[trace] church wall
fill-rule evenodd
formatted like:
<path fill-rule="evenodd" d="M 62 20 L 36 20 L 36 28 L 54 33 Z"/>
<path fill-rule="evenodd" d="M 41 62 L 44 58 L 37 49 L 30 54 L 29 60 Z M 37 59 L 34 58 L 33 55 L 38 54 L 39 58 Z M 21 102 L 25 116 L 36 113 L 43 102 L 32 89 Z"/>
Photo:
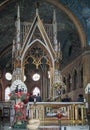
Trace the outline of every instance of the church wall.
<path fill-rule="evenodd" d="M 83 70 L 83 77 L 81 71 L 83 69 L 81 68 L 86 69 L 84 68 L 83 67 L 85 66 L 83 65 L 87 63 L 84 62 L 83 64 L 82 57 L 83 59 L 82 55 L 78 57 L 65 67 L 62 71 L 62 78 L 63 76 L 66 80 L 66 93 L 63 95 L 68 94 L 69 96 L 70 98 L 71 96 L 72 101 L 76 101 L 79 94 L 83 94 L 85 97 L 85 90 L 84 92 L 85 86 L 85 79 L 87 79 L 87 75 L 84 79 L 84 73 L 85 73 Z M 70 82 L 71 89 L 68 91 L 68 86 L 69 88 L 68 82 Z M 70 81 L 67 80 L 68 76 L 69 74 L 71 76 Z M 76 76 L 75 74 L 76 71 Z M 75 82 L 76 80 L 76 84 Z"/>
<path fill-rule="evenodd" d="M 0 94 L 2 94 L 0 96 L 2 96 L 2 98 L 0 100 L 5 101 L 5 90 L 6 88 L 11 86 L 11 81 L 8 81 L 5 77 L 6 72 L 3 70 L 2 71 L 2 75 L 0 79 L 0 90 L 2 90 Z"/>
<path fill-rule="evenodd" d="M 90 84 L 90 54 L 89 47 L 86 51 L 85 49 L 85 53 L 83 54 L 83 58 L 82 61 L 83 59 L 84 72 L 84 86 L 86 87 L 89 82 Z M 85 95 L 85 98 L 88 103 L 88 113 L 90 113 L 90 93 L 88 92 L 89 93 Z"/>

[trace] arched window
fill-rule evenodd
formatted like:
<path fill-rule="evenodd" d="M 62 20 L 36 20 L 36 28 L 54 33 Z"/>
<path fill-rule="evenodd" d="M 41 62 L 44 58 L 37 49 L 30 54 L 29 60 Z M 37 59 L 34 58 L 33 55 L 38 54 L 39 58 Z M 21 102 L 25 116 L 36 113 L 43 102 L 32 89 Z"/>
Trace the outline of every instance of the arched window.
<path fill-rule="evenodd" d="M 81 83 L 80 87 L 83 87 L 83 69 L 82 67 L 80 73 Z"/>
<path fill-rule="evenodd" d="M 71 78 L 70 73 L 67 80 L 67 91 L 70 92 L 71 90 Z"/>
<path fill-rule="evenodd" d="M 74 74 L 74 84 L 73 89 L 76 89 L 77 87 L 78 80 L 77 77 L 77 71 L 75 69 Z"/>
<path fill-rule="evenodd" d="M 8 101 L 10 98 L 9 93 L 10 95 L 11 90 L 10 92 L 10 87 L 7 87 L 5 90 L 5 101 Z"/>
<path fill-rule="evenodd" d="M 33 91 L 33 95 L 36 95 L 37 97 L 38 92 L 40 95 L 40 89 L 37 87 L 35 87 Z"/>
<path fill-rule="evenodd" d="M 63 81 L 66 86 L 66 78 L 64 76 Z"/>
<path fill-rule="evenodd" d="M 66 86 L 66 78 L 64 76 L 63 81 Z M 63 90 L 63 94 L 67 93 L 66 92 L 64 88 Z"/>
<path fill-rule="evenodd" d="M 72 45 L 70 45 L 68 53 L 69 56 L 71 56 L 72 50 Z"/>

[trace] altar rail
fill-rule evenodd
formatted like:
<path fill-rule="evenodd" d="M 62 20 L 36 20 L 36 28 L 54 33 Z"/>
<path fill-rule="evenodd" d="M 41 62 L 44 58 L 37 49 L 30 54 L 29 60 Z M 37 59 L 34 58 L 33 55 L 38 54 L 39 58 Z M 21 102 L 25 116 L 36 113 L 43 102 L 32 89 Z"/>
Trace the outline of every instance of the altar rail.
<path fill-rule="evenodd" d="M 29 110 L 29 115 L 28 115 L 30 119 L 39 119 L 42 123 L 44 120 L 44 124 L 46 122 L 55 122 L 53 123 L 57 122 L 56 123 L 60 122 L 63 123 L 78 124 L 76 123 L 85 124 L 87 122 L 86 109 L 84 103 L 80 102 L 40 102 L 32 103 L 34 102 L 29 102 L 27 106 L 27 110 Z"/>

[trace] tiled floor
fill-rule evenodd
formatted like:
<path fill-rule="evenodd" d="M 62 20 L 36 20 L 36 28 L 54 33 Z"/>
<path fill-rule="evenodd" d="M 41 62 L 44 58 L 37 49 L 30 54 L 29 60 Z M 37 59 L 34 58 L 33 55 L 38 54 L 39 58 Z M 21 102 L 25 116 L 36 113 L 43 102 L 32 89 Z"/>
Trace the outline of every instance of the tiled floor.
<path fill-rule="evenodd" d="M 52 124 L 48 124 L 50 123 L 46 124 L 44 123 L 40 124 L 39 128 L 37 130 L 90 130 L 90 118 L 88 118 L 88 124 L 84 125 L 69 125 L 71 124 L 67 125 L 59 124 L 61 125 L 57 124 L 53 124 L 55 123 Z M 34 130 L 36 129 L 28 129 L 27 128 L 25 129 L 20 128 L 22 129 L 15 128 L 17 129 L 11 127 L 11 126 L 10 122 L 6 121 L 8 122 L 0 121 L 0 130 Z"/>
<path fill-rule="evenodd" d="M 40 125 L 39 128 L 37 130 L 90 130 L 90 126 L 89 125 L 74 125 L 74 126 L 68 126 L 68 125 L 67 126 L 59 126 L 59 125 L 46 125 L 44 126 L 44 125 Z M 0 124 L 0 130 L 31 130 L 31 129 L 19 129 L 17 128 L 17 129 L 11 127 L 9 123 L 6 123 L 2 125 L 2 124 Z M 33 129 L 32 130 L 33 130 Z"/>

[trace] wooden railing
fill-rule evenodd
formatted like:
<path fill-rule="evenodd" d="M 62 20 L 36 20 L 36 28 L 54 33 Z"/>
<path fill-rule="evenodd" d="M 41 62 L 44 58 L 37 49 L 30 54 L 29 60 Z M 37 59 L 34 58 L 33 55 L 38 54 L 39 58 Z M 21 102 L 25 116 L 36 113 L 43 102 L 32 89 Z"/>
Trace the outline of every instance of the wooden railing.
<path fill-rule="evenodd" d="M 40 102 L 32 103 L 34 102 L 29 102 L 27 106 L 27 109 L 29 113 L 28 114 L 29 118 L 32 119 L 39 119 L 42 123 L 43 121 L 46 122 L 50 122 L 48 123 L 52 122 L 57 123 L 59 122 L 64 123 L 76 124 L 80 123 L 81 124 L 85 124 L 87 122 L 86 111 L 84 103 L 80 102 Z"/>

